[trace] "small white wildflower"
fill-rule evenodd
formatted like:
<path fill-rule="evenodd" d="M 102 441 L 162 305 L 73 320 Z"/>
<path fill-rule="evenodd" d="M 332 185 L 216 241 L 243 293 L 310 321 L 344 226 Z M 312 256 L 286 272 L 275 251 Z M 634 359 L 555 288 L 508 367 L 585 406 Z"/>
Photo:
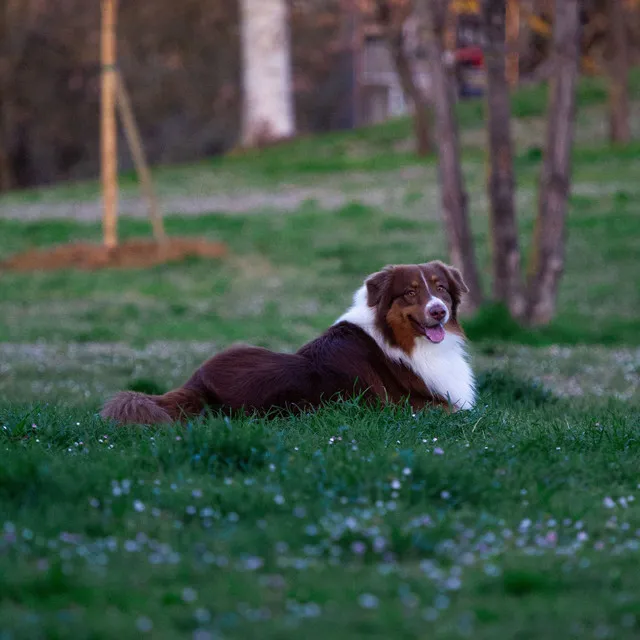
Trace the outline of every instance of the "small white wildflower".
<path fill-rule="evenodd" d="M 456 576 L 450 576 L 445 582 L 445 588 L 448 590 L 459 590 L 462 585 L 460 578 Z"/>
<path fill-rule="evenodd" d="M 195 609 L 194 616 L 199 623 L 204 624 L 208 623 L 211 619 L 211 614 L 207 609 L 201 608 Z"/>
<path fill-rule="evenodd" d="M 367 609 L 374 609 L 378 607 L 379 603 L 379 599 L 375 595 L 368 593 L 362 593 L 358 598 L 358 602 L 361 607 Z"/>
<path fill-rule="evenodd" d="M 140 632 L 145 633 L 151 631 L 153 627 L 153 623 L 149 618 L 142 616 L 137 619 L 136 623 L 136 627 Z"/>
<path fill-rule="evenodd" d="M 197 598 L 197 591 L 190 587 L 185 587 L 182 592 L 182 598 L 184 602 L 194 602 Z"/>
<path fill-rule="evenodd" d="M 519 526 L 519 530 L 522 532 L 527 531 L 530 527 L 532 523 L 530 519 L 526 519 L 522 520 Z"/>
<path fill-rule="evenodd" d="M 361 541 L 354 541 L 351 546 L 351 551 L 357 555 L 363 555 L 366 551 L 367 548 L 365 543 Z"/>

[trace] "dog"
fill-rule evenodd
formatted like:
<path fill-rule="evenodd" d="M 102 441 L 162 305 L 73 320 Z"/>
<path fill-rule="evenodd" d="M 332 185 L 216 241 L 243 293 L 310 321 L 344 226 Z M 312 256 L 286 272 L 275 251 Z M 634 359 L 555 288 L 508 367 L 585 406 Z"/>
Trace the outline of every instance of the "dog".
<path fill-rule="evenodd" d="M 206 411 L 240 412 L 265 415 L 275 412 L 309 411 L 332 399 L 362 397 L 367 401 L 385 404 L 409 402 L 414 411 L 440 406 L 454 411 L 473 408 L 476 396 L 475 381 L 466 350 L 466 339 L 457 317 L 462 296 L 469 291 L 459 270 L 438 261 L 412 265 L 391 265 L 368 277 L 354 296 L 352 306 L 322 335 L 303 346 L 294 354 L 278 353 L 254 346 L 234 346 L 210 358 L 182 386 L 163 395 L 149 395 L 128 391 L 119 392 L 104 405 L 101 416 L 121 424 L 159 424 L 183 421 Z"/>

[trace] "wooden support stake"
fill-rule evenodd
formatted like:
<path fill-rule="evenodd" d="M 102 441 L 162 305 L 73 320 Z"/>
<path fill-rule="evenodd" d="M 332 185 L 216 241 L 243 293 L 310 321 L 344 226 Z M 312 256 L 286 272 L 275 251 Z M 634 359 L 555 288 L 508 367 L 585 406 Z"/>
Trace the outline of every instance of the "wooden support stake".
<path fill-rule="evenodd" d="M 148 203 L 149 213 L 155 240 L 160 244 L 166 242 L 166 235 L 162 218 L 153 186 L 151 174 L 129 96 L 121 74 L 117 71 L 117 100 L 118 110 L 140 183 L 142 191 Z"/>
<path fill-rule="evenodd" d="M 101 32 L 101 168 L 103 199 L 103 236 L 105 247 L 112 248 L 117 246 L 118 240 L 117 235 L 118 195 L 117 136 L 115 106 L 116 94 L 116 38 L 117 0 L 102 0 L 101 7 L 102 15 Z"/>

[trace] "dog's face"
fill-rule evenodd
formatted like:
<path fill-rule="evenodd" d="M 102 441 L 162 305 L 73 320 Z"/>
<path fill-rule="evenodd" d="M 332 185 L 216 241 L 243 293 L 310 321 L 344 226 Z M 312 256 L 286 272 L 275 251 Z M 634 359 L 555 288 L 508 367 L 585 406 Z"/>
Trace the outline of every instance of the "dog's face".
<path fill-rule="evenodd" d="M 409 353 L 413 350 L 416 339 L 425 339 L 436 344 L 443 341 L 447 331 L 461 333 L 457 320 L 457 311 L 462 296 L 468 289 L 459 271 L 438 261 L 433 261 L 425 264 L 389 266 L 366 279 L 367 299 L 368 306 L 375 308 L 378 327 L 389 340 Z"/>

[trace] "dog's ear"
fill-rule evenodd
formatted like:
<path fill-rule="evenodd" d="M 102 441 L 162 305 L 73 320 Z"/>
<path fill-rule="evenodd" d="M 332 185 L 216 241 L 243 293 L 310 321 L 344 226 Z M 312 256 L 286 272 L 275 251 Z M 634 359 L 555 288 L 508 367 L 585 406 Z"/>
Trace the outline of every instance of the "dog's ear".
<path fill-rule="evenodd" d="M 371 307 L 376 307 L 382 299 L 386 290 L 390 283 L 393 270 L 393 266 L 387 266 L 382 270 L 368 277 L 365 282 L 367 293 L 367 304 Z"/>
<path fill-rule="evenodd" d="M 444 269 L 451 284 L 455 285 L 458 290 L 461 294 L 465 294 L 469 292 L 469 289 L 464 280 L 460 271 L 455 267 L 443 264 Z"/>
<path fill-rule="evenodd" d="M 446 264 L 439 260 L 434 260 L 429 263 L 425 263 L 425 267 L 430 265 L 439 267 L 444 273 L 447 278 L 450 288 L 459 294 L 464 294 L 469 292 L 469 289 L 465 282 L 461 273 L 457 268 Z"/>

